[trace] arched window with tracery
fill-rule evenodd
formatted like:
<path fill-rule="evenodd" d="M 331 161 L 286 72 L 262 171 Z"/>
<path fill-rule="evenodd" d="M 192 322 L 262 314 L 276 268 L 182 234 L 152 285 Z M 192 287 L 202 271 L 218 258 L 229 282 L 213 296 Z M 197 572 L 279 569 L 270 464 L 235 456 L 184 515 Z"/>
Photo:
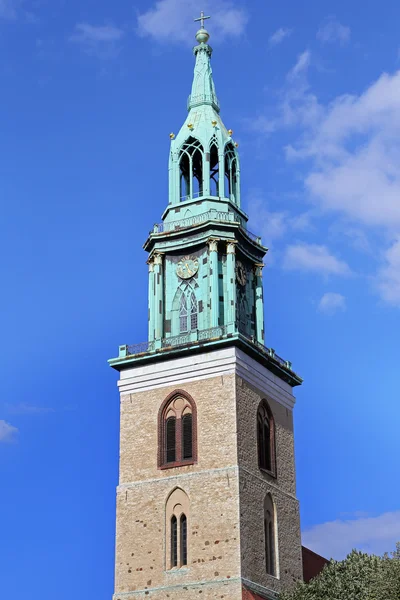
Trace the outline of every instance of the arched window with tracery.
<path fill-rule="evenodd" d="M 265 498 L 264 503 L 264 530 L 265 552 L 265 560 L 266 572 L 271 575 L 277 576 L 277 554 L 276 531 L 276 517 L 274 504 L 271 495 L 268 493 Z"/>
<path fill-rule="evenodd" d="M 191 396 L 182 390 L 177 390 L 167 397 L 160 408 L 158 422 L 158 435 L 159 439 L 158 450 L 158 468 L 164 468 L 177 467 L 192 464 L 197 461 L 197 415 L 195 402 Z"/>
<path fill-rule="evenodd" d="M 188 286 L 186 287 L 188 288 L 180 290 L 179 310 L 179 333 L 184 333 L 198 329 L 198 303 L 195 292 L 193 291 L 192 287 Z"/>
<path fill-rule="evenodd" d="M 275 425 L 273 415 L 266 401 L 264 399 L 259 406 L 257 414 L 257 433 L 258 455 L 258 460 L 259 468 L 270 473 L 271 475 L 276 476 L 275 442 Z"/>
<path fill-rule="evenodd" d="M 238 203 L 239 199 L 238 190 L 238 172 L 237 155 L 234 146 L 230 143 L 225 146 L 225 196 L 229 198 L 233 203 Z"/>
<path fill-rule="evenodd" d="M 188 565 L 189 540 L 188 539 L 188 521 L 190 518 L 190 505 L 188 495 L 180 488 L 176 488 L 169 496 L 166 503 L 166 545 L 166 568 L 171 569 L 184 567 Z"/>
<path fill-rule="evenodd" d="M 219 195 L 219 160 L 218 145 L 216 136 L 213 136 L 210 146 L 210 195 L 218 197 Z"/>
<path fill-rule="evenodd" d="M 200 142 L 191 136 L 181 149 L 179 160 L 180 170 L 180 200 L 183 201 L 199 197 L 203 195 L 203 165 L 204 153 L 203 148 Z"/>

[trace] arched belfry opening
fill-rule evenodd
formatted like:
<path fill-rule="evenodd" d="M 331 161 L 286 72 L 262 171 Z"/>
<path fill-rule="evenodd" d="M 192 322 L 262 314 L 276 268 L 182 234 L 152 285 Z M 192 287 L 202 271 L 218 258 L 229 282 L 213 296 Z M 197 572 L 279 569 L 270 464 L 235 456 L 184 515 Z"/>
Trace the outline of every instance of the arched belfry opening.
<path fill-rule="evenodd" d="M 204 150 L 199 140 L 191 137 L 185 143 L 181 150 L 179 159 L 180 175 L 180 201 L 184 201 L 196 198 L 203 195 L 203 170 Z"/>
<path fill-rule="evenodd" d="M 215 135 L 213 137 L 210 144 L 210 195 L 218 197 L 219 195 L 219 162 L 218 143 Z"/>
<path fill-rule="evenodd" d="M 238 168 L 237 157 L 235 149 L 232 143 L 228 143 L 225 148 L 225 196 L 229 198 L 233 203 L 239 204 L 238 173 Z"/>

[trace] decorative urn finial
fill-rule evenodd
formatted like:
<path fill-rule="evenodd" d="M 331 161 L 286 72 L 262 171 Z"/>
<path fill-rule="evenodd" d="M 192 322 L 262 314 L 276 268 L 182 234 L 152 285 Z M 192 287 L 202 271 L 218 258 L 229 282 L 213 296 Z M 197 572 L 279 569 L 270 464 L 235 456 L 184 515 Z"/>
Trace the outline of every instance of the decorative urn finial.
<path fill-rule="evenodd" d="M 203 11 L 201 11 L 201 17 L 194 20 L 196 22 L 200 22 L 201 27 L 200 28 L 197 32 L 196 34 L 196 38 L 199 44 L 204 43 L 205 45 L 208 41 L 210 36 L 208 32 L 204 27 L 204 20 L 212 18 L 209 16 L 205 16 Z"/>

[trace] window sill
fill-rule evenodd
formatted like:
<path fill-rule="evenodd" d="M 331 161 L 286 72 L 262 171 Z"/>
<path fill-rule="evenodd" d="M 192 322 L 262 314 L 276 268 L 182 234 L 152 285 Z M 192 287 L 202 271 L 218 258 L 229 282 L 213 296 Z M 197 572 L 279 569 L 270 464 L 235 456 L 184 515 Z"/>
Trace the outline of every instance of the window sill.
<path fill-rule="evenodd" d="M 174 567 L 165 571 L 166 574 L 168 575 L 187 574 L 190 570 L 190 568 L 186 565 L 179 567 Z"/>
<path fill-rule="evenodd" d="M 164 470 L 173 468 L 177 468 L 185 466 L 189 466 L 195 464 L 196 461 L 194 459 L 190 459 L 190 460 L 183 461 L 179 461 L 172 463 L 168 463 L 164 464 L 159 467 L 160 470 Z"/>
<path fill-rule="evenodd" d="M 275 479 L 277 479 L 277 477 L 276 472 L 260 467 L 259 466 L 259 470 L 263 473 L 270 476 Z"/>

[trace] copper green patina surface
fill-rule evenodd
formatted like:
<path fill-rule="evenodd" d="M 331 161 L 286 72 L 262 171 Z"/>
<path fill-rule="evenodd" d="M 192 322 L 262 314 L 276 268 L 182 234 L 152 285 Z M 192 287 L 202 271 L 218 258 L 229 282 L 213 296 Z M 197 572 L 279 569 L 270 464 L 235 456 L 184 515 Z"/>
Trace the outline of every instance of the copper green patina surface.
<path fill-rule="evenodd" d="M 166 358 L 170 356 L 233 343 L 254 355 L 256 359 L 266 363 L 269 369 L 293 386 L 301 384 L 301 378 L 292 371 L 290 363 L 282 359 L 264 345 L 264 310 L 262 272 L 264 257 L 267 251 L 260 238 L 247 229 L 248 217 L 241 208 L 240 159 L 232 130 L 228 130 L 222 121 L 211 68 L 212 49 L 208 43 L 209 36 L 203 25 L 196 35 L 198 43 L 194 48 L 195 64 L 192 88 L 188 101 L 188 113 L 185 121 L 177 135 L 172 134 L 169 161 L 169 200 L 160 223 L 154 225 L 143 247 L 149 254 L 149 273 L 148 342 L 134 346 L 120 345 L 119 357 L 109 360 L 110 365 L 119 370 L 133 363 Z"/>

